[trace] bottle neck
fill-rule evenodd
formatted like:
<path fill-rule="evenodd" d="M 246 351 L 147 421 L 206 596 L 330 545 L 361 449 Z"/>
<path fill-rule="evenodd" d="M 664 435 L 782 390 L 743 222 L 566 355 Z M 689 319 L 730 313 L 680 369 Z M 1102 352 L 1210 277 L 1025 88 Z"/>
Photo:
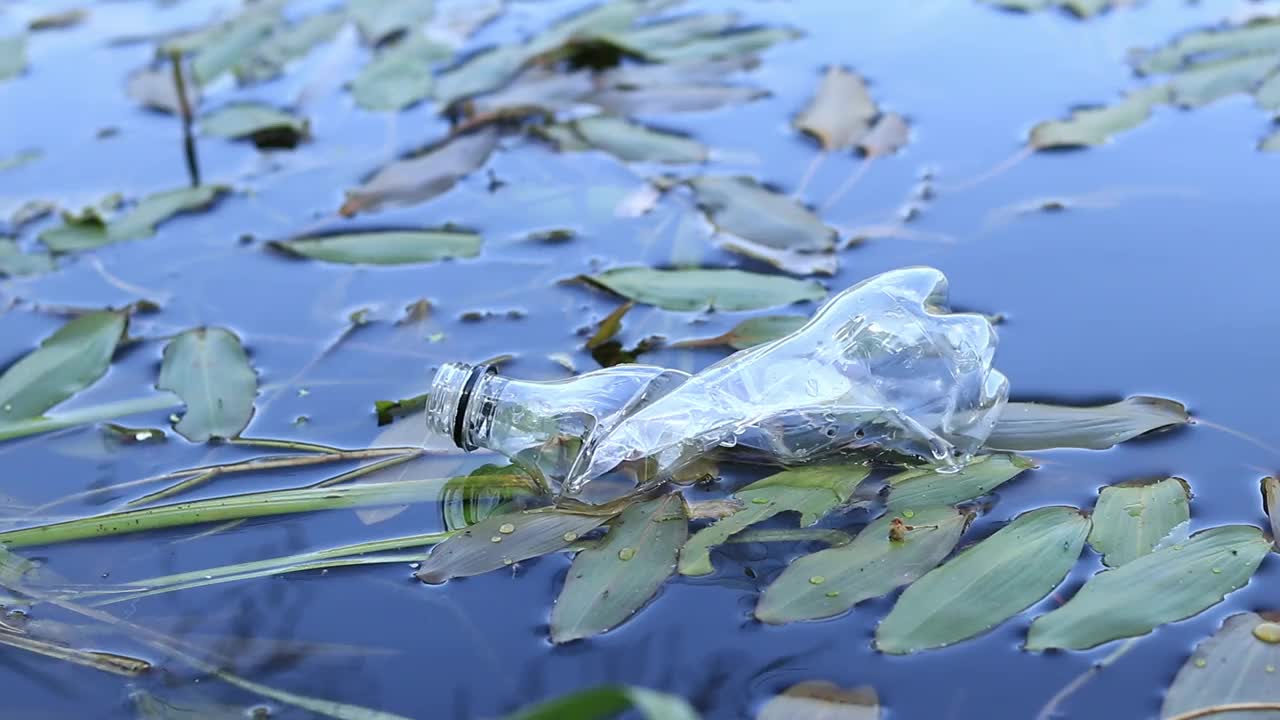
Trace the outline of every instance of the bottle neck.
<path fill-rule="evenodd" d="M 496 369 L 490 365 L 473 365 L 465 363 L 444 363 L 436 373 L 429 391 L 425 415 L 428 432 L 435 435 L 450 438 L 457 447 L 470 451 L 485 446 L 494 408 L 501 391 L 508 381 L 496 375 Z"/>

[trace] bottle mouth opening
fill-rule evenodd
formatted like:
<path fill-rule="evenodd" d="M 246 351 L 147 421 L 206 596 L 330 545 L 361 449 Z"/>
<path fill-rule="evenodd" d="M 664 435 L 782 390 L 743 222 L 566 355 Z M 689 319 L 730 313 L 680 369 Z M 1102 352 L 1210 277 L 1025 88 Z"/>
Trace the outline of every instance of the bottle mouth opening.
<path fill-rule="evenodd" d="M 474 450 L 475 446 L 471 444 L 466 432 L 466 417 L 470 401 L 481 377 L 496 371 L 490 364 L 474 366 L 466 363 L 445 363 L 437 371 L 430 387 L 425 417 L 428 432 L 450 438 L 457 447 L 467 450 Z"/>

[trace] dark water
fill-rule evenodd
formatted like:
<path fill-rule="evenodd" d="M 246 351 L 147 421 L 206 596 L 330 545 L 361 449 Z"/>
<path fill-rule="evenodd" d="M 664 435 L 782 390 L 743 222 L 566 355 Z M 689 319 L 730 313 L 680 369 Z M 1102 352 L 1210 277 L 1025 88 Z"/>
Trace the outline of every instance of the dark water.
<path fill-rule="evenodd" d="M 998 361 L 1019 397 L 1095 401 L 1146 392 L 1183 400 L 1197 416 L 1280 445 L 1273 412 L 1280 355 L 1274 210 L 1280 165 L 1253 147 L 1269 120 L 1242 96 L 1191 113 L 1162 109 L 1146 125 L 1102 149 L 1039 155 L 971 189 L 945 191 L 1014 154 L 1029 126 L 1080 103 L 1109 101 L 1133 83 L 1123 54 L 1234 12 L 1235 2 L 1151 2 L 1083 23 L 1054 12 L 1020 17 L 964 0 L 810 2 L 688 3 L 699 9 L 737 7 L 748 20 L 803 28 L 807 37 L 770 50 L 752 79 L 774 93 L 765 100 L 716 112 L 651 118 L 695 135 L 720 152 L 713 169 L 749 173 L 791 191 L 814 153 L 787 125 L 828 63 L 848 64 L 872 80 L 875 98 L 913 121 L 913 142 L 896 157 L 881 159 L 825 217 L 844 228 L 892 221 L 926 168 L 943 189 L 910 227 L 953 240 L 879 239 L 845 252 L 833 291 L 876 272 L 908 264 L 932 264 L 949 274 L 957 306 L 1007 314 Z M 264 389 L 248 434 L 363 447 L 377 435 L 371 401 L 420 393 L 436 363 L 516 353 L 506 371 L 530 379 L 563 375 L 547 354 L 570 351 L 581 370 L 594 367 L 578 332 L 618 305 L 615 298 L 557 281 L 603 265 L 690 263 L 753 266 L 732 256 L 674 240 L 664 215 L 619 220 L 611 209 L 641 183 L 631 170 L 601 155 L 560 155 L 514 140 L 487 167 L 505 186 L 491 194 L 483 172 L 431 203 L 348 221 L 334 217 L 343 190 L 382 162 L 442 135 L 448 126 L 426 105 L 393 116 L 356 110 L 339 87 L 369 52 L 345 36 L 283 78 L 238 94 L 279 103 L 305 91 L 317 141 L 294 152 L 259 155 L 250 145 L 201 141 L 203 175 L 242 189 L 211 212 L 170 221 L 153 238 L 111 246 L 69 260 L 53 275 L 0 282 L 0 365 L 17 358 L 63 321 L 51 310 L 156 300 L 164 310 L 135 322 L 134 334 L 154 339 L 201 323 L 231 327 L 247 345 Z M 1052 598 L 978 640 L 908 658 L 878 656 L 869 641 L 892 599 L 874 600 L 831 622 L 765 628 L 749 618 L 757 593 L 789 557 L 777 547 L 738 546 L 720 555 L 715 576 L 676 580 L 636 619 L 600 638 L 556 648 L 545 640 L 549 609 L 569 562 L 560 555 L 440 587 L 422 587 L 399 565 L 273 578 L 169 594 L 115 607 L 126 618 L 232 655 L 236 673 L 281 688 L 422 718 L 491 717 L 531 701 L 605 682 L 633 683 L 681 694 L 712 718 L 749 717 L 764 699 L 802 679 L 874 685 L 893 718 L 1030 718 L 1065 684 L 1115 649 L 1034 655 L 1018 650 L 1030 618 L 1054 604 Z M 0 216 L 32 197 L 77 207 L 108 193 L 144 194 L 186 183 L 177 120 L 137 110 L 122 92 L 125 75 L 151 58 L 152 45 L 108 46 L 107 39 L 200 22 L 220 3 L 192 1 L 166 8 L 153 2 L 100 2 L 87 24 L 32 39 L 28 75 L 0 85 L 0 158 L 32 146 L 45 152 L 41 161 L 0 174 Z M 1264 522 L 1256 480 L 1280 463 L 1275 453 L 1202 425 L 1111 451 L 1039 453 L 1043 467 L 1008 486 L 970 534 L 978 538 L 1025 509 L 1059 502 L 1089 506 L 1102 484 L 1175 473 L 1192 483 L 1194 526 Z M 428 504 L 367 528 L 350 511 L 254 522 L 213 538 L 184 542 L 191 530 L 82 543 L 33 552 L 72 581 L 122 580 L 435 529 L 439 514 Z M 163 447 L 112 448 L 91 428 L 0 445 L 0 492 L 30 503 L 193 464 L 253 456 L 243 449 L 191 447 L 175 436 Z M 1156 715 L 1163 690 L 1195 642 L 1236 611 L 1274 609 L 1280 569 L 1270 557 L 1249 586 L 1198 617 L 1158 629 L 1067 701 L 1067 718 L 1136 718 Z M 287 260 L 265 250 L 263 241 L 313 229 L 447 223 L 478 228 L 487 242 L 479 259 L 399 269 L 359 269 Z M 132 717 L 120 679 L 2 648 L 0 686 L 8 717 Z M 124 352 L 106 378 L 66 407 L 146 395 L 154 379 L 162 343 L 152 339 Z M 624 339 L 714 335 L 737 321 L 638 308 L 627 317 Z M 258 699 L 171 663 L 143 684 L 243 706 Z M 577 5 L 517 2 L 475 42 L 501 42 Z M 296 485 L 323 474 L 223 477 L 200 496 Z M 810 202 L 825 199 L 860 162 L 838 155 L 827 160 L 804 193 Z M 999 210 L 1044 196 L 1088 197 L 1107 205 L 1011 217 Z M 409 332 L 391 325 L 404 306 L 424 296 L 436 307 L 430 322 Z M 645 359 L 694 370 L 718 357 L 715 352 L 666 350 Z M 573 242 L 551 247 L 522 240 L 531 229 L 576 229 Z M 356 330 L 334 353 L 321 353 L 363 307 L 381 321 Z M 0 28 L 13 26 L 47 3 L 0 3 Z M 348 645 L 365 651 L 296 652 L 274 640 Z M 1090 554 L 1059 593 L 1064 597 L 1098 567 Z M 130 425 L 164 426 L 166 411 L 128 419 Z M 479 323 L 456 319 L 471 309 L 500 312 Z M 138 652 L 116 638 L 92 646 Z M 433 470 L 452 473 L 458 461 L 445 459 Z"/>

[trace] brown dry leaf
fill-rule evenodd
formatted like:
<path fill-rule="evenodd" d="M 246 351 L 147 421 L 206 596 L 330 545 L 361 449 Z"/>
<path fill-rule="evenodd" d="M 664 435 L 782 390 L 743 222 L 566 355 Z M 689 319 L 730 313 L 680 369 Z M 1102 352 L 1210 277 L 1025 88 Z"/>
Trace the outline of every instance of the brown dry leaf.
<path fill-rule="evenodd" d="M 845 68 L 833 66 L 827 70 L 816 94 L 808 106 L 792 121 L 795 128 L 816 138 L 824 150 L 834 150 L 852 148 L 860 142 L 871 129 L 871 122 L 877 114 L 877 108 L 869 94 L 864 79 L 859 75 Z"/>

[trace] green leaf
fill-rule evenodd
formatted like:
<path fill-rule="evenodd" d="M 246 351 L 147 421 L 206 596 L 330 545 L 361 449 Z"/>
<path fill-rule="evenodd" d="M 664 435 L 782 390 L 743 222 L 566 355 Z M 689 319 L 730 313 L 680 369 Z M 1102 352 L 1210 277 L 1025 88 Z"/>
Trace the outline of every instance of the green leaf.
<path fill-rule="evenodd" d="M 1280 152 L 1280 131 L 1276 131 L 1266 137 L 1259 145 L 1259 149 L 1266 152 Z"/>
<path fill-rule="evenodd" d="M 772 315 L 752 318 L 740 322 L 727 332 L 714 337 L 681 341 L 671 345 L 671 347 L 684 348 L 726 346 L 739 350 L 755 346 L 781 338 L 797 330 L 810 319 L 804 316 Z"/>
<path fill-rule="evenodd" d="M 178 398 L 168 393 L 161 393 L 148 397 L 100 404 L 60 413 L 52 417 L 42 416 L 14 422 L 0 422 L 0 441 L 30 436 L 143 413 L 173 408 L 181 404 Z"/>
<path fill-rule="evenodd" d="M 415 29 L 425 24 L 434 12 L 434 0 L 399 0 L 389 3 L 384 0 L 347 0 L 347 10 L 359 29 L 364 39 L 371 45 L 376 45 L 394 34 Z"/>
<path fill-rule="evenodd" d="M 789 196 L 765 188 L 752 178 L 727 176 L 701 176 L 688 180 L 699 206 L 719 231 L 737 236 L 770 248 L 803 252 L 831 252 L 835 247 L 838 234 L 811 211 Z"/>
<path fill-rule="evenodd" d="M 230 331 L 220 328 L 197 328 L 180 334 L 165 346 L 157 389 L 173 391 L 186 403 L 185 413 L 175 426 L 176 431 L 192 442 L 205 442 L 213 438 L 235 438 L 246 427 L 254 411 L 254 401 L 257 391 L 257 377 L 238 338 Z"/>
<path fill-rule="evenodd" d="M 721 85 L 676 84 L 632 87 L 606 87 L 586 97 L 584 101 L 616 115 L 629 115 L 649 113 L 667 113 L 700 112 L 718 109 L 727 106 L 745 103 L 770 95 L 767 91 L 749 87 Z"/>
<path fill-rule="evenodd" d="M 507 716 L 505 720 L 608 720 L 632 709 L 641 720 L 698 720 L 699 716 L 684 700 L 676 696 L 633 686 L 612 685 L 588 689 L 540 703 Z"/>
<path fill-rule="evenodd" d="M 762 707 L 755 720 L 880 720 L 881 716 L 878 696 L 874 688 L 865 687 L 849 690 L 825 681 L 805 681 L 787 688 L 783 693 L 772 698 Z"/>
<path fill-rule="evenodd" d="M 351 85 L 351 92 L 357 104 L 366 109 L 378 111 L 399 111 L 430 97 L 435 84 L 430 65 L 451 56 L 452 50 L 417 33 L 382 51 L 362 69 Z"/>
<path fill-rule="evenodd" d="M 270 243 L 272 247 L 296 256 L 329 262 L 349 264 L 395 265 L 430 262 L 453 258 L 475 257 L 479 254 L 482 242 L 481 236 L 470 232 L 446 230 L 378 230 L 305 237 Z"/>
<path fill-rule="evenodd" d="M 1172 530 L 1190 519 L 1189 501 L 1191 493 L 1189 485 L 1181 478 L 1172 477 L 1157 481 L 1121 483 L 1103 488 L 1095 505 L 1092 530 L 1089 539 L 1090 546 L 1103 557 L 1104 563 L 1111 567 L 1118 567 L 1153 551 Z"/>
<path fill-rule="evenodd" d="M 1038 602 L 1060 584 L 1078 558 L 1090 528 L 1090 520 L 1074 507 L 1052 506 L 1024 513 L 1000 530 L 909 586 L 876 631 L 876 647 L 885 653 L 902 654 L 947 646 L 986 632 Z"/>
<path fill-rule="evenodd" d="M 687 15 L 659 21 L 604 35 L 608 42 L 619 47 L 636 56 L 658 61 L 662 61 L 661 54 L 699 40 L 725 32 L 737 24 L 739 15 L 733 12 L 718 12 Z"/>
<path fill-rule="evenodd" d="M 613 155 L 626 162 L 678 163 L 698 163 L 706 161 L 708 156 L 707 148 L 693 139 L 674 133 L 652 129 L 626 119 L 607 115 L 595 115 L 548 127 L 544 131 L 558 146 L 561 151 L 574 151 L 595 148 Z"/>
<path fill-rule="evenodd" d="M 196 49 L 190 65 L 193 78 L 198 85 L 207 86 L 238 65 L 244 58 L 252 56 L 280 22 L 278 5 L 267 4 L 259 7 L 250 6 L 236 18 L 226 23 L 207 37 Z"/>
<path fill-rule="evenodd" d="M 787 305 L 803 301 L 820 299 L 826 295 L 826 289 L 816 282 L 754 273 L 732 269 L 688 269 L 664 270 L 642 267 L 624 267 L 582 277 L 587 281 L 634 301 L 676 311 L 691 311 L 713 309 L 724 311 L 752 310 Z"/>
<path fill-rule="evenodd" d="M 403 206 L 424 202 L 447 191 L 462 177 L 483 166 L 498 143 L 499 133 L 492 126 L 480 130 L 452 137 L 418 155 L 391 163 L 380 169 L 360 186 L 347 192 L 346 200 L 339 211 L 345 216 L 379 209 L 385 206 Z"/>
<path fill-rule="evenodd" d="M 678 554 L 688 537 L 687 509 L 681 495 L 674 493 L 647 502 L 634 504 L 610 522 L 608 533 L 600 544 L 579 552 L 570 568 L 563 588 L 555 603 L 550 622 L 551 640 L 558 644 L 597 635 L 620 625 L 650 601 L 675 570 Z"/>
<path fill-rule="evenodd" d="M 910 137 L 910 127 L 905 118 L 896 113 L 885 113 L 879 117 L 868 133 L 858 142 L 858 149 L 869 158 L 891 155 L 906 145 Z"/>
<path fill-rule="evenodd" d="M 203 116 L 200 121 L 202 131 L 213 136 L 231 139 L 251 139 L 258 148 L 291 148 L 309 135 L 309 124 L 306 120 L 269 106 L 257 103 L 238 103 L 225 106 Z"/>
<path fill-rule="evenodd" d="M 26 47 L 27 41 L 25 35 L 20 34 L 11 36 L 0 37 L 0 82 L 22 74 L 27 66 Z"/>
<path fill-rule="evenodd" d="M 453 578 L 474 576 L 563 549 L 583 535 L 609 520 L 612 516 L 608 514 L 581 514 L 550 507 L 507 514 L 493 515 L 461 532 L 435 547 L 415 575 L 425 583 L 438 584 Z"/>
<path fill-rule="evenodd" d="M 1213 63 L 1234 56 L 1280 51 L 1280 19 L 1268 18 L 1240 25 L 1193 32 L 1182 35 L 1160 48 L 1135 54 L 1133 60 L 1136 69 L 1145 74 L 1159 74 L 1175 72 L 1193 61 Z"/>
<path fill-rule="evenodd" d="M 12 238 L 0 236 L 0 276 L 22 276 L 42 274 L 54 270 L 56 266 L 52 257 L 49 253 L 40 252 L 34 253 L 23 253 Z"/>
<path fill-rule="evenodd" d="M 1261 482 L 1261 486 L 1264 503 L 1264 510 L 1268 515 L 1273 543 L 1280 552 L 1280 480 L 1274 477 L 1266 477 Z"/>
<path fill-rule="evenodd" d="M 1250 91 L 1259 85 L 1280 66 L 1280 53 L 1258 56 L 1249 55 L 1210 63 L 1196 64 L 1189 69 L 1175 75 L 1170 83 L 1174 101 L 1181 106 L 1190 108 L 1199 107 L 1228 96 Z"/>
<path fill-rule="evenodd" d="M 679 62 L 717 59 L 751 55 L 769 48 L 776 44 L 791 41 L 804 35 L 800 31 L 789 28 L 743 28 L 726 33 L 703 36 L 686 43 L 671 46 L 650 48 L 646 55 L 656 60 L 664 62 Z"/>
<path fill-rule="evenodd" d="M 395 420 L 424 410 L 429 396 L 427 392 L 419 395 L 394 401 L 382 400 L 376 400 L 374 404 L 378 425 L 381 426 L 389 424 Z"/>
<path fill-rule="evenodd" d="M 462 99 L 500 89 L 506 85 L 514 78 L 529 59 L 529 51 L 521 45 L 503 45 L 474 55 L 439 74 L 434 85 L 433 96 L 442 107 L 446 107 Z"/>
<path fill-rule="evenodd" d="M 118 242 L 148 237 L 155 233 L 157 225 L 179 214 L 207 209 L 220 197 L 230 190 L 224 186 L 200 186 L 162 192 L 144 197 L 129 209 L 109 220 L 104 218 L 97 209 L 90 208 L 78 215 L 64 215 L 63 225 L 44 231 L 38 239 L 53 252 L 71 252 L 87 250 Z"/>
<path fill-rule="evenodd" d="M 1175 401 L 1151 396 L 1132 396 L 1122 401 L 1102 406 L 1082 407 L 1013 402 L 1007 404 L 986 443 L 988 448 L 1012 451 L 1027 451 L 1059 448 L 1106 449 L 1153 431 L 1168 427 L 1189 424 L 1190 418 L 1184 405 Z"/>
<path fill-rule="evenodd" d="M 51 408 L 93 384 L 105 374 L 117 347 L 124 337 L 128 318 L 125 312 L 107 311 L 87 314 L 69 321 L 41 343 L 40 347 L 26 355 L 0 374 L 0 428 L 17 421 L 37 418 Z"/>
<path fill-rule="evenodd" d="M 26 635 L 7 631 L 0 632 L 0 645 L 24 650 L 58 660 L 125 677 L 137 677 L 151 669 L 151 665 L 147 660 L 112 653 L 71 648 L 59 643 L 50 642 Z"/>
<path fill-rule="evenodd" d="M 170 65 L 164 64 L 159 66 L 143 68 L 130 74 L 127 81 L 126 90 L 127 95 L 142 106 L 149 109 L 176 115 L 180 115 L 182 111 L 181 99 L 178 94 L 175 76 Z M 200 101 L 200 87 L 193 83 L 184 83 L 189 108 L 196 108 Z"/>
<path fill-rule="evenodd" d="M 466 476 L 453 478 L 442 488 L 440 500 L 441 516 L 446 529 L 450 531 L 461 530 L 479 523 L 496 513 L 505 512 L 503 505 L 513 497 L 506 482 L 493 483 L 490 478 L 504 479 L 514 477 L 525 477 L 527 488 L 536 488 L 540 483 L 521 465 L 509 464 L 504 466 L 485 464 L 472 471 Z"/>
<path fill-rule="evenodd" d="M 934 505 L 953 505 L 987 495 L 996 488 L 1027 470 L 1037 467 L 1031 459 L 1016 455 L 1001 453 L 976 457 L 958 472 L 943 473 L 934 468 L 925 467 L 906 470 L 887 479 L 889 491 L 887 503 L 890 510 L 906 510 Z"/>
<path fill-rule="evenodd" d="M 755 616 L 763 622 L 775 624 L 832 617 L 848 610 L 859 602 L 886 594 L 900 586 L 909 584 L 933 568 L 954 549 L 973 516 L 948 506 L 932 506 L 913 511 L 909 520 L 891 511 L 864 528 L 850 544 L 821 551 L 795 560 L 763 593 L 755 610 Z M 901 541 L 892 539 L 890 531 L 895 520 L 912 527 Z"/>
<path fill-rule="evenodd" d="M 38 160 L 44 156 L 43 151 L 36 149 L 29 148 L 17 152 L 8 156 L 0 157 L 0 172 L 6 171 L 15 170 Z"/>
<path fill-rule="evenodd" d="M 1052 7 L 1066 10 L 1078 18 L 1088 18 L 1112 7 L 1132 4 L 1132 0 L 978 0 L 984 3 L 1005 9 L 1026 12 L 1042 10 Z"/>
<path fill-rule="evenodd" d="M 709 548 L 725 543 L 730 537 L 747 528 L 782 512 L 799 512 L 801 526 L 811 526 L 834 509 L 849 502 L 858 484 L 867 478 L 870 472 L 866 465 L 838 463 L 812 466 L 783 471 L 747 485 L 732 495 L 744 504 L 741 509 L 703 529 L 690 538 L 681 551 L 678 569 L 682 575 L 706 575 L 713 571 Z"/>
<path fill-rule="evenodd" d="M 1256 527 L 1230 524 L 1194 534 L 1187 542 L 1169 546 L 1139 557 L 1124 565 L 1095 575 L 1063 606 L 1036 619 L 1030 627 L 1026 647 L 1031 650 L 1058 649 L 1088 649 L 1112 640 L 1143 635 L 1162 624 L 1189 618 L 1218 603 L 1229 593 L 1245 585 L 1272 545 Z"/>
<path fill-rule="evenodd" d="M 239 62 L 234 69 L 237 77 L 246 82 L 259 82 L 276 77 L 283 71 L 288 62 L 306 55 L 317 46 L 331 40 L 347 21 L 346 13 L 339 10 L 314 14 L 275 32 L 257 47 L 255 52 L 247 59 Z"/>
<path fill-rule="evenodd" d="M 1068 119 L 1043 122 L 1032 128 L 1029 142 L 1031 147 L 1038 150 L 1101 145 L 1109 141 L 1114 135 L 1137 127 L 1148 119 L 1154 106 L 1170 102 L 1172 95 L 1169 86 L 1162 85 L 1132 92 L 1115 105 L 1076 109 Z"/>
<path fill-rule="evenodd" d="M 1263 713 L 1261 707 L 1252 712 L 1228 712 L 1225 707 L 1218 711 L 1202 713 L 1204 718 L 1229 718 L 1243 720 L 1274 717 L 1276 710 L 1280 710 L 1280 683 L 1275 682 L 1275 674 L 1280 666 L 1280 613 L 1271 612 L 1265 613 L 1244 612 L 1229 616 L 1213 636 L 1202 641 L 1178 672 L 1164 698 L 1160 714 L 1161 718 L 1190 717 L 1193 712 L 1231 705 L 1252 703 L 1265 705 L 1269 712 Z"/>
<path fill-rule="evenodd" d="M 850 149 L 856 146 L 870 130 L 872 121 L 878 113 L 876 105 L 870 96 L 863 78 L 850 70 L 836 66 L 832 66 L 827 69 L 817 92 L 809 104 L 793 121 L 794 128 L 813 136 L 824 150 Z"/>

